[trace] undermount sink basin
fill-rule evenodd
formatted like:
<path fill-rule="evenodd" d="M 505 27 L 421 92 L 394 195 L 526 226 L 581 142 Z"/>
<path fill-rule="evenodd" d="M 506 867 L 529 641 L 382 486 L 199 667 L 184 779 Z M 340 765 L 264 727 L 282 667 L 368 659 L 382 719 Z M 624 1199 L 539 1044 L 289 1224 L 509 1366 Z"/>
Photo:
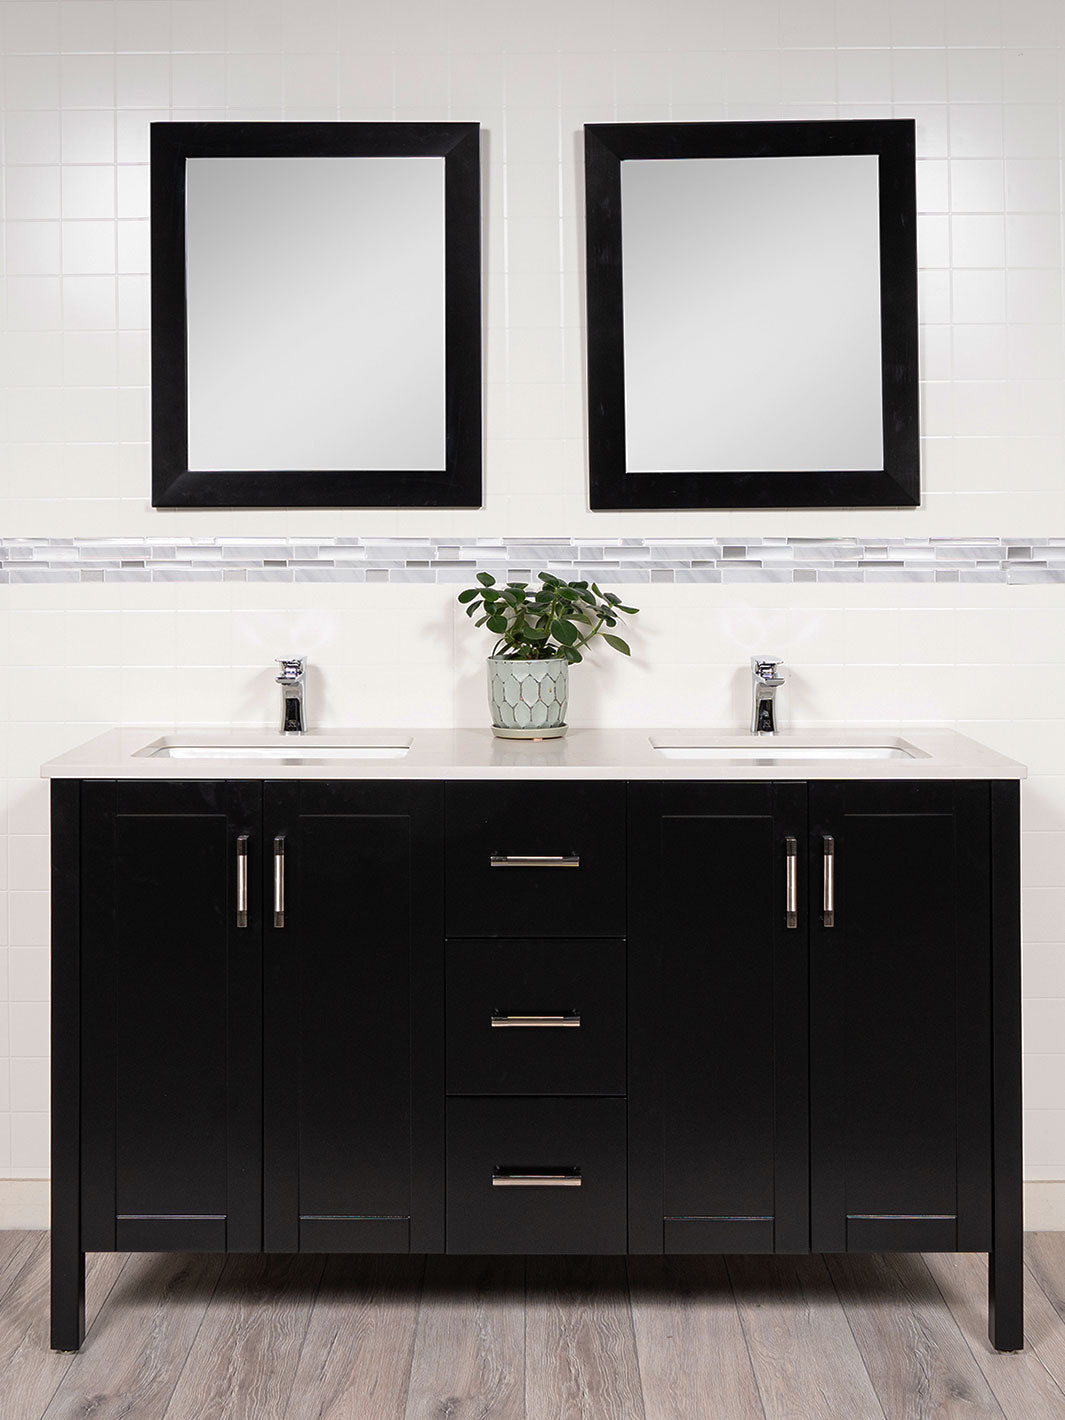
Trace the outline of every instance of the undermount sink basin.
<path fill-rule="evenodd" d="M 147 757 L 186 760 L 257 760 L 290 763 L 313 763 L 400 758 L 408 753 L 410 745 L 373 746 L 345 744 L 339 745 L 294 742 L 289 744 L 253 745 L 214 745 L 166 744 L 149 749 Z"/>
<path fill-rule="evenodd" d="M 911 759 L 919 757 L 915 750 L 897 745 L 781 745 L 765 741 L 744 745 L 696 745 L 692 746 L 652 744 L 653 749 L 665 758 L 690 761 L 709 760 L 727 763 L 752 763 L 767 764 L 787 762 L 842 761 Z"/>

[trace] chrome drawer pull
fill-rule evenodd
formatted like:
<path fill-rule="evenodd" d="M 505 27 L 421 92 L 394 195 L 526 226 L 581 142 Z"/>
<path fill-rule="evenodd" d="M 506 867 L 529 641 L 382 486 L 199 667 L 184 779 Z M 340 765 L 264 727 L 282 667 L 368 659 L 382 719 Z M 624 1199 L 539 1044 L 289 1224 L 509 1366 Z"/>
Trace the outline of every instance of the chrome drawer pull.
<path fill-rule="evenodd" d="M 788 835 L 785 839 L 786 882 L 786 928 L 793 929 L 798 927 L 798 847 L 796 838 Z"/>
<path fill-rule="evenodd" d="M 243 834 L 238 837 L 236 843 L 237 859 L 236 906 L 236 928 L 248 928 L 248 847 L 249 835 Z"/>
<path fill-rule="evenodd" d="M 822 839 L 823 847 L 823 902 L 822 917 L 824 928 L 834 928 L 835 902 L 835 842 L 832 836 L 824 835 Z"/>
<path fill-rule="evenodd" d="M 574 1169 L 561 1172 L 522 1172 L 511 1170 L 497 1170 L 492 1174 L 492 1187 L 582 1187 L 582 1181 L 579 1169 Z"/>
<path fill-rule="evenodd" d="M 579 1028 L 581 1024 L 580 1014 L 554 1015 L 501 1015 L 493 1014 L 490 1019 L 492 1028 Z"/>
<path fill-rule="evenodd" d="M 273 841 L 274 866 L 273 885 L 273 924 L 275 928 L 283 928 L 285 924 L 285 840 L 284 835 L 277 835 Z"/>
<path fill-rule="evenodd" d="M 576 854 L 550 855 L 508 855 L 492 853 L 490 857 L 490 867 L 495 868 L 580 868 L 580 856 Z"/>

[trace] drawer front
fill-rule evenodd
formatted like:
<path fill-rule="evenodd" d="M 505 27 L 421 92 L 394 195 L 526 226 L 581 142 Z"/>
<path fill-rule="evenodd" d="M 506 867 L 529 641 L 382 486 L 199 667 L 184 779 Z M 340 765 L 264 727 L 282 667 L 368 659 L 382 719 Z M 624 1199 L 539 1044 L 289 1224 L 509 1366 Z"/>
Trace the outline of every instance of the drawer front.
<path fill-rule="evenodd" d="M 574 937 L 624 936 L 625 930 L 625 786 L 620 783 L 520 783 L 454 783 L 447 786 L 447 934 L 456 937 Z"/>
<path fill-rule="evenodd" d="M 532 940 L 476 939 L 447 943 L 447 1089 L 449 1094 L 618 1095 L 625 1094 L 625 941 L 620 939 Z"/>
<path fill-rule="evenodd" d="M 447 1252 L 463 1254 L 620 1254 L 626 1251 L 625 1101 L 621 1099 L 543 1098 L 450 1099 L 447 1108 Z"/>

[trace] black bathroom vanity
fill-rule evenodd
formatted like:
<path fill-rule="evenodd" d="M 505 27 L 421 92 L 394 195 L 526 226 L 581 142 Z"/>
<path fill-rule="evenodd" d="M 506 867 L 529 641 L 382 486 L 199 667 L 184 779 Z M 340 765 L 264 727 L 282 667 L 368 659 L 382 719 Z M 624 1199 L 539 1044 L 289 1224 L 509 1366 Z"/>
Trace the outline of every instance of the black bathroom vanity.
<path fill-rule="evenodd" d="M 751 736 L 582 731 L 545 744 L 493 740 L 487 731 L 281 736 L 118 730 L 52 763 L 53 939 L 53 1347 L 74 1351 L 84 1338 L 84 1253 L 94 1251 L 670 1254 L 940 1251 L 988 1252 L 991 1342 L 1002 1351 L 1022 1347 L 1022 1253 L 1018 765 L 950 731 L 777 736 L 754 755 Z M 394 757 L 343 757 L 342 746 L 395 751 Z"/>

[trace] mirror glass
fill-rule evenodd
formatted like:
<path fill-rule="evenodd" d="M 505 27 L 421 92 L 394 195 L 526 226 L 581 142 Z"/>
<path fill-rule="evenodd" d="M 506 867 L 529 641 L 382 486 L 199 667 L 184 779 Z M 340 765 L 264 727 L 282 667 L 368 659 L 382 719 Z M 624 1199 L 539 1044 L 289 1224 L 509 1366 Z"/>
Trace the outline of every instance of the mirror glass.
<path fill-rule="evenodd" d="M 207 471 L 445 469 L 444 157 L 192 157 L 186 163 L 186 267 L 189 468 Z"/>
<path fill-rule="evenodd" d="M 883 468 L 878 174 L 875 154 L 744 159 L 626 160 L 621 165 L 626 461 L 629 471 L 695 472 L 872 469 Z"/>

